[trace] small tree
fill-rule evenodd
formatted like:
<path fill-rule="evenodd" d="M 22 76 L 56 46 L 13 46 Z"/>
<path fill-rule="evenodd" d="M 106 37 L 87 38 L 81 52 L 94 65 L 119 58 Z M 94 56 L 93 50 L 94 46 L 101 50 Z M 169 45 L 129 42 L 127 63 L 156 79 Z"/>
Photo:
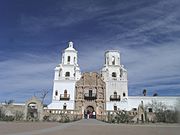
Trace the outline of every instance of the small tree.
<path fill-rule="evenodd" d="M 167 123 L 171 122 L 169 123 L 177 122 L 177 112 L 175 110 L 171 109 L 171 110 L 167 108 L 170 108 L 171 107 L 164 104 L 165 103 L 154 101 L 154 100 L 146 106 L 146 108 L 150 108 L 148 107 L 152 108 L 153 111 L 156 116 L 157 122 L 169 122 Z"/>
<path fill-rule="evenodd" d="M 6 101 L 5 99 L 5 104 L 8 105 L 15 103 L 13 102 L 15 101 L 11 99 L 11 100 Z"/>
<path fill-rule="evenodd" d="M 46 90 L 44 89 L 40 91 L 36 91 L 34 94 L 35 97 L 37 93 L 38 94 L 37 98 L 38 96 L 41 100 L 41 103 L 44 104 L 44 101 L 46 97 L 49 92 L 49 90 Z"/>
<path fill-rule="evenodd" d="M 49 92 L 48 90 L 42 90 L 41 92 L 41 96 L 42 102 L 41 100 L 42 104 L 44 104 L 44 100 L 47 95 Z"/>

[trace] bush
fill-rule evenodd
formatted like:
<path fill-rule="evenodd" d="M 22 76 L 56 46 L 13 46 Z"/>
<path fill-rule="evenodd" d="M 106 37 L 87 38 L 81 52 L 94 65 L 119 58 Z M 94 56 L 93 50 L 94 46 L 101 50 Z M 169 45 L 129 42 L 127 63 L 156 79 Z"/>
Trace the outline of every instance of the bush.
<path fill-rule="evenodd" d="M 146 106 L 149 107 L 151 107 L 152 108 L 154 113 L 156 117 L 157 122 L 173 123 L 177 123 L 178 121 L 178 111 L 176 110 L 172 110 L 174 109 L 170 110 L 166 108 L 170 108 L 170 107 L 161 102 L 152 101 L 152 103 L 150 103 Z"/>
<path fill-rule="evenodd" d="M 15 111 L 15 113 L 14 120 L 19 121 L 23 120 L 24 116 L 24 113 L 21 111 Z"/>
<path fill-rule="evenodd" d="M 2 107 L 0 109 L 0 120 L 4 119 L 2 118 L 5 117 L 5 113 Z"/>
<path fill-rule="evenodd" d="M 43 119 L 43 121 L 49 121 L 49 116 L 44 116 Z"/>
<path fill-rule="evenodd" d="M 1 106 L 0 111 L 0 120 L 3 121 L 13 121 L 14 119 L 14 117 L 13 116 L 9 116 L 5 115 L 5 112 L 3 108 Z"/>
<path fill-rule="evenodd" d="M 0 106 L 0 120 L 3 121 L 13 121 L 14 120 L 19 121 L 23 120 L 24 116 L 24 113 L 21 111 L 15 110 L 11 110 L 11 111 L 7 109 L 7 108 L 2 106 L 1 108 Z M 10 115 L 7 115 L 7 112 L 10 112 Z"/>
<path fill-rule="evenodd" d="M 2 107 L 1 109 L 0 107 L 0 121 L 13 121 L 14 119 L 14 117 L 12 116 L 7 116 L 6 117 L 5 112 Z"/>
<path fill-rule="evenodd" d="M 108 113 L 108 121 L 106 122 L 113 123 L 128 123 L 130 120 L 131 119 L 129 115 L 128 115 L 126 111 L 118 111 L 114 114 L 112 114 Z"/>
<path fill-rule="evenodd" d="M 6 116 L 2 118 L 2 121 L 14 121 L 15 117 L 14 119 L 14 116 Z"/>
<path fill-rule="evenodd" d="M 129 117 L 127 113 L 125 112 L 127 111 L 118 111 L 120 112 L 116 112 L 116 114 L 115 119 L 117 123 L 128 123 L 129 121 Z"/>

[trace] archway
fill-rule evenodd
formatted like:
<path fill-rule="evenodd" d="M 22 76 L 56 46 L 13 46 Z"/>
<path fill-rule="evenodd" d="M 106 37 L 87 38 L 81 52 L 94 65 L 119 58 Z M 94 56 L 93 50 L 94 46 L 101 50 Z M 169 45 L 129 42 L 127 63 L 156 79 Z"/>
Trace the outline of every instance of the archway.
<path fill-rule="evenodd" d="M 38 111 L 37 103 L 33 102 L 29 103 L 27 107 L 28 107 L 27 114 L 27 120 L 38 120 L 38 113 L 37 109 Z"/>
<path fill-rule="evenodd" d="M 32 97 L 30 100 L 26 101 L 25 105 L 25 109 L 24 111 L 25 113 L 24 120 L 28 120 L 32 121 L 41 120 L 39 121 L 43 120 L 43 106 L 40 100 L 39 101 L 36 97 Z"/>
<path fill-rule="evenodd" d="M 85 113 L 84 116 L 85 114 L 85 118 L 96 118 L 96 113 L 93 106 L 87 106 L 87 107 L 84 113 Z"/>

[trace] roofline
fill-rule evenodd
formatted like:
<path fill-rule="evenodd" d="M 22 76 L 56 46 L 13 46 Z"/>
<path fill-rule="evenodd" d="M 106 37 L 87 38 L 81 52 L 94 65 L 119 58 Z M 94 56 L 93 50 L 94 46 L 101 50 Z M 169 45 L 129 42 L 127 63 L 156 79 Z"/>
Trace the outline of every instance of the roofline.
<path fill-rule="evenodd" d="M 180 98 L 180 96 L 176 96 L 178 95 L 174 96 L 128 96 L 128 98 L 133 98 L 131 99 L 138 98 L 142 98 L 146 99 L 151 98 L 152 99 L 165 98 Z"/>
<path fill-rule="evenodd" d="M 105 54 L 111 52 L 116 52 L 120 53 L 120 51 L 118 50 L 109 50 L 105 51 Z"/>

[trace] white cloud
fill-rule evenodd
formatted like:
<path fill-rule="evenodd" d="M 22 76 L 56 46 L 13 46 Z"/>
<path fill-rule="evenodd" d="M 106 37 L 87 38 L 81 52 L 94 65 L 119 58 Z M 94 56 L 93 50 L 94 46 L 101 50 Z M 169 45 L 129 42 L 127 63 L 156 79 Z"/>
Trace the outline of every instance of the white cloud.
<path fill-rule="evenodd" d="M 21 57 L 22 58 L 16 59 L 16 58 L 0 62 L 0 71 L 1 69 L 0 76 L 1 79 L 0 84 L 0 92 L 1 94 L 6 93 L 6 97 L 1 97 L 1 100 L 6 98 L 10 98 L 13 95 L 18 98 L 17 100 L 25 98 L 28 98 L 24 96 L 27 95 L 31 96 L 35 93 L 34 92 L 44 89 L 51 89 L 52 91 L 53 78 L 53 74 L 54 76 L 53 70 L 57 63 L 51 59 L 47 56 L 39 56 L 26 54 Z M 19 97 L 20 94 L 23 97 Z"/>
<path fill-rule="evenodd" d="M 132 48 L 123 46 L 122 44 L 127 43 L 127 42 L 113 41 L 112 43 L 110 42 L 106 43 L 98 43 L 98 41 L 93 40 L 92 42 L 88 42 L 89 47 L 87 48 L 83 48 L 83 50 L 78 52 L 80 53 L 79 58 L 81 69 L 83 69 L 83 71 L 89 70 L 90 71 L 94 70 L 99 71 L 102 67 L 104 63 L 104 51 L 112 48 L 117 49 L 121 51 L 121 64 L 124 64 L 125 66 L 128 70 L 128 74 L 129 86 L 134 88 L 134 90 L 131 89 L 132 93 L 131 94 L 135 93 L 139 93 L 138 89 L 140 90 L 144 88 L 149 88 L 151 92 L 152 91 L 157 90 L 161 90 L 161 92 L 164 88 L 164 94 L 167 89 L 180 89 L 180 85 L 177 85 L 177 80 L 178 80 L 180 76 L 179 72 L 180 66 L 180 61 L 179 63 L 180 57 L 179 52 L 180 48 L 179 43 L 180 45 L 180 42 L 177 38 L 175 41 L 168 43 L 163 43 L 163 45 L 158 45 L 155 43 L 151 45 L 153 46 L 148 46 L 144 47 L 144 46 Z M 94 47 L 94 46 L 98 46 L 100 44 L 103 46 L 101 47 Z M 95 44 L 92 48 L 90 44 Z M 171 83 L 171 88 L 167 85 Z M 82 42 L 82 44 L 86 44 L 84 43 Z"/>
<path fill-rule="evenodd" d="M 104 63 L 104 54 L 105 50 L 113 49 L 117 49 L 121 51 L 121 60 L 122 62 L 128 70 L 129 85 L 131 89 L 131 94 L 138 94 L 141 89 L 147 86 L 151 91 L 156 90 L 164 91 L 168 89 L 180 89 L 178 82 L 180 75 L 179 71 L 180 67 L 180 57 L 179 53 L 180 47 L 179 35 L 174 33 L 180 31 L 179 16 L 179 6 L 173 8 L 174 5 L 178 5 L 179 1 L 177 0 L 169 1 L 167 0 L 158 2 L 146 7 L 141 6 L 142 2 L 136 4 L 128 3 L 124 5 L 120 2 L 113 6 L 105 5 L 99 5 L 93 2 L 89 4 L 85 2 L 80 5 L 76 2 L 65 3 L 67 4 L 62 6 L 57 6 L 57 10 L 56 14 L 49 14 L 46 16 L 30 16 L 22 15 L 20 19 L 20 27 L 28 32 L 33 32 L 33 35 L 46 30 L 58 27 L 59 28 L 63 28 L 67 26 L 73 26 L 74 24 L 89 20 L 95 22 L 97 26 L 89 26 L 97 29 L 98 32 L 94 31 L 85 33 L 80 30 L 75 33 L 80 37 L 76 41 L 79 54 L 79 65 L 83 72 L 88 71 L 99 71 L 102 67 Z M 53 78 L 54 73 L 52 69 L 60 62 L 53 57 L 59 54 L 53 56 L 49 54 L 41 55 L 27 54 L 23 54 L 21 58 L 9 58 L 0 62 L 0 93 L 10 93 L 7 97 L 17 92 L 18 99 L 23 99 L 23 95 L 27 95 L 31 94 L 30 90 L 35 91 L 43 88 L 52 88 Z M 38 45 L 42 46 L 46 43 L 51 44 L 48 40 L 43 40 L 43 42 L 37 43 Z M 168 37 L 159 38 L 158 37 L 163 34 Z M 170 41 L 166 42 L 160 40 L 166 40 L 166 38 L 171 39 Z M 33 44 L 30 42 L 20 44 Z M 142 8 L 134 8 L 139 5 Z M 158 38 L 157 42 L 152 38 Z M 168 6 L 167 11 L 166 10 L 165 6 Z M 171 86 L 167 84 L 171 82 Z M 94 36 L 89 34 L 94 33 Z M 78 35 L 80 32 L 82 36 Z M 129 12 L 128 9 L 132 9 Z M 84 32 L 84 27 L 82 27 L 82 28 Z"/>
<path fill-rule="evenodd" d="M 138 48 L 128 48 L 123 46 L 119 46 L 120 42 L 116 42 L 106 44 L 105 42 L 92 41 L 88 43 L 89 47 L 84 46 L 78 50 L 79 56 L 79 65 L 83 72 L 90 71 L 94 71 L 99 72 L 102 67 L 104 63 L 104 54 L 105 50 L 112 49 L 117 49 L 121 51 L 121 64 L 124 64 L 128 71 L 128 75 L 129 85 L 131 89 L 131 94 L 139 94 L 141 89 L 148 88 L 152 92 L 155 90 L 159 90 L 161 91 L 169 89 L 179 89 L 180 87 L 177 83 L 180 77 L 179 71 L 180 67 L 180 61 L 179 63 L 180 56 L 179 54 L 180 46 L 178 45 L 180 42 L 176 40 L 176 41 L 159 46 L 158 45 Z M 33 95 L 35 91 L 38 91 L 42 89 L 50 89 L 52 90 L 54 73 L 53 68 L 57 65 L 59 61 L 51 56 L 47 55 L 41 56 L 29 54 L 25 54 L 20 58 L 16 59 L 16 58 L 3 61 L 0 64 L 0 68 L 1 72 L 0 75 L 1 80 L 0 85 L 1 86 L 0 93 L 4 93 L 8 94 L 5 98 L 15 97 L 19 100 L 25 98 L 24 95 L 29 96 L 28 98 Z M 102 47 L 94 47 L 99 45 L 100 43 Z M 81 44 L 86 44 L 82 40 Z M 48 100 L 51 100 L 50 94 Z M 75 48 L 78 47 L 75 43 Z M 91 45 L 94 44 L 94 46 Z M 171 83 L 171 85 L 168 84 Z"/>

